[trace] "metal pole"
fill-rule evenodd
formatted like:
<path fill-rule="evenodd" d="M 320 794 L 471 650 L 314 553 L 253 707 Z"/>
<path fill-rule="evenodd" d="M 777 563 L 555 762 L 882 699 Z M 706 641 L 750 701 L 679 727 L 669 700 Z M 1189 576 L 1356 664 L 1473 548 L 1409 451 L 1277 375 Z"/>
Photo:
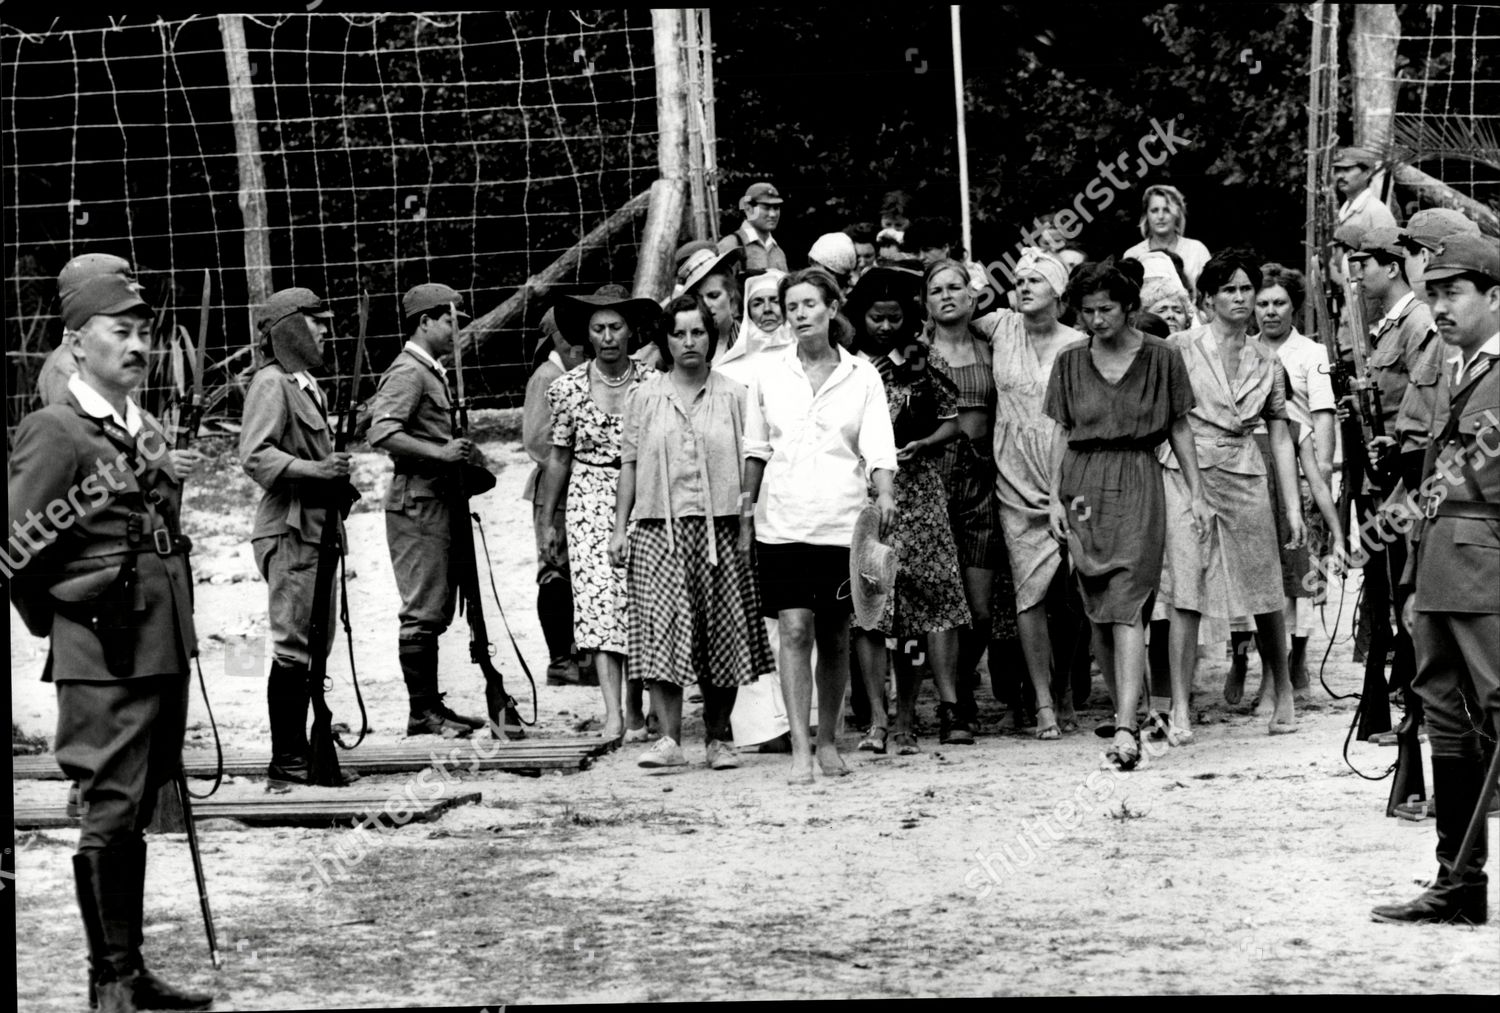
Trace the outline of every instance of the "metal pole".
<path fill-rule="evenodd" d="M 1308 129 L 1307 136 L 1305 196 L 1305 276 L 1311 284 L 1311 290 L 1321 294 L 1321 269 L 1318 242 L 1319 175 L 1318 170 L 1322 120 L 1322 82 L 1326 69 L 1323 63 L 1324 2 L 1313 4 L 1313 25 L 1310 60 Z M 1326 343 L 1332 336 L 1318 328 L 1317 307 L 1323 303 L 1320 297 L 1305 299 L 1303 327 L 1306 334 L 1319 334 Z"/>
<path fill-rule="evenodd" d="M 961 197 L 962 242 L 969 257 L 973 258 L 970 197 L 965 118 L 965 94 L 962 62 L 961 7 L 953 4 L 950 8 L 957 130 L 956 137 Z"/>

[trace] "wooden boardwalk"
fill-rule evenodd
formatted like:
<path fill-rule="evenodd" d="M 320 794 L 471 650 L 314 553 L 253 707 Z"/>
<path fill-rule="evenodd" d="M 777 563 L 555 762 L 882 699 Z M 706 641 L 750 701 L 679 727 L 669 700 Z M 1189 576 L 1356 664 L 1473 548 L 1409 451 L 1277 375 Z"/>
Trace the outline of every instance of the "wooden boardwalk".
<path fill-rule="evenodd" d="M 340 766 L 364 775 L 407 773 L 444 763 L 455 770 L 478 771 L 497 770 L 524 774 L 555 770 L 574 772 L 588 769 L 594 758 L 616 747 L 615 741 L 596 738 L 529 739 L 516 742 L 427 738 L 422 741 L 382 745 L 366 744 L 352 751 L 339 751 Z M 224 755 L 224 774 L 236 777 L 263 777 L 270 760 L 269 753 L 258 750 L 225 750 Z M 13 757 L 14 780 L 65 780 L 55 758 L 49 754 Z M 216 769 L 216 756 L 211 750 L 184 750 L 184 770 L 189 778 L 213 779 Z"/>
<path fill-rule="evenodd" d="M 196 802 L 193 807 L 195 822 L 218 819 L 228 819 L 256 827 L 279 826 L 328 827 L 377 820 L 382 827 L 429 820 L 453 807 L 480 802 L 480 792 L 470 792 L 413 803 L 404 796 L 391 790 L 298 788 L 287 793 L 233 801 L 212 799 Z M 18 806 L 14 814 L 14 827 L 19 830 L 67 828 L 77 826 L 78 818 L 68 816 L 62 804 Z"/>

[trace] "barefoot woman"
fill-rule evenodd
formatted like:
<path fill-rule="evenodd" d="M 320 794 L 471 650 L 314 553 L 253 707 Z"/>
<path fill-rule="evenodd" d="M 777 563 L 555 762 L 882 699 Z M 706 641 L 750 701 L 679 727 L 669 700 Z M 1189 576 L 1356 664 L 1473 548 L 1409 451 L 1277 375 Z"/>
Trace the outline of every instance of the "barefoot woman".
<path fill-rule="evenodd" d="M 781 305 L 798 341 L 752 375 L 746 411 L 744 494 L 756 507 L 752 523 L 741 524 L 741 541 L 748 546 L 753 532 L 765 614 L 779 619 L 779 669 L 788 711 L 793 755 L 789 783 L 811 784 L 813 756 L 809 728 L 813 681 L 811 650 L 816 641 L 819 712 L 817 759 L 825 777 L 849 773 L 835 746 L 836 719 L 847 684 L 851 601 L 848 595 L 849 548 L 856 519 L 867 502 L 867 482 L 875 486 L 883 536 L 887 537 L 897 519 L 893 485 L 897 456 L 884 388 L 876 368 L 830 341 L 830 325 L 843 299 L 835 281 L 819 269 L 795 272 L 780 282 Z"/>

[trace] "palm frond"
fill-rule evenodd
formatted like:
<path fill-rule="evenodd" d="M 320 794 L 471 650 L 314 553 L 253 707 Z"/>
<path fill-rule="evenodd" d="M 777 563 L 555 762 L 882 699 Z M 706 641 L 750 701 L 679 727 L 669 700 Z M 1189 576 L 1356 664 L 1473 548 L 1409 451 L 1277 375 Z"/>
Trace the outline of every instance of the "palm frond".
<path fill-rule="evenodd" d="M 1399 114 L 1394 117 L 1392 139 L 1395 158 L 1409 163 L 1445 159 L 1460 159 L 1482 164 L 1500 171 L 1500 138 L 1493 123 L 1470 117 L 1454 116 L 1420 116 L 1408 114 Z"/>

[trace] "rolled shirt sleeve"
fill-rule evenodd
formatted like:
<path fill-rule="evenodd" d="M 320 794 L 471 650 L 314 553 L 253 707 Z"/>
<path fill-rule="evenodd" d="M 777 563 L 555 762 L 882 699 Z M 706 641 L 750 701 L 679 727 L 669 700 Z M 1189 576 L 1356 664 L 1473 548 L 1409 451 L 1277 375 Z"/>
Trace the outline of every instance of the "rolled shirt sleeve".
<path fill-rule="evenodd" d="M 858 448 L 866 466 L 866 479 L 872 479 L 875 471 L 883 469 L 894 473 L 897 469 L 896 450 L 888 403 L 883 383 L 875 370 L 866 363 L 860 362 L 873 377 L 867 377 L 860 373 L 866 384 L 864 410 L 858 438 Z"/>
<path fill-rule="evenodd" d="M 743 453 L 745 457 L 768 461 L 773 456 L 760 376 L 756 373 L 751 376 L 745 403 Z"/>
<path fill-rule="evenodd" d="M 371 404 L 372 423 L 367 438 L 373 447 L 395 433 L 406 432 L 422 397 L 422 386 L 419 378 L 410 371 L 400 370 L 390 370 L 384 376 Z"/>

